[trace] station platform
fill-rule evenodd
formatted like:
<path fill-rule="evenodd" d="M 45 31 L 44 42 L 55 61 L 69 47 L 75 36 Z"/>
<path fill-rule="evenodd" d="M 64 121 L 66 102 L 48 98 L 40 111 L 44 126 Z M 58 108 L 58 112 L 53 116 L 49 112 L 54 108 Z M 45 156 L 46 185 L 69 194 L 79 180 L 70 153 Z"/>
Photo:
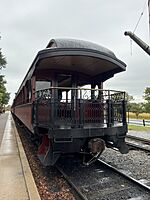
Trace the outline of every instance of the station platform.
<path fill-rule="evenodd" d="M 35 184 L 34 179 L 33 177 L 24 151 L 14 122 L 10 112 L 3 114 L 0 115 L 0 200 L 40 200 L 40 197 Z"/>

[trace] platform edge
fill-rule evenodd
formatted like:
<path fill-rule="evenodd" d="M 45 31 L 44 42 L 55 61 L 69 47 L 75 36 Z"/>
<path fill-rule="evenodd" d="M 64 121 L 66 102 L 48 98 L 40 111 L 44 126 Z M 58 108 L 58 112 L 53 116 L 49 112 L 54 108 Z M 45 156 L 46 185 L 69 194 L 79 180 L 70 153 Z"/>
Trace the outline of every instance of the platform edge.
<path fill-rule="evenodd" d="M 40 196 L 38 192 L 37 187 L 34 180 L 29 164 L 24 150 L 22 146 L 22 143 L 19 136 L 15 123 L 12 117 L 12 122 L 14 126 L 14 129 L 16 137 L 18 147 L 20 158 L 22 165 L 24 175 L 25 179 L 28 192 L 29 198 L 31 200 L 41 200 Z"/>

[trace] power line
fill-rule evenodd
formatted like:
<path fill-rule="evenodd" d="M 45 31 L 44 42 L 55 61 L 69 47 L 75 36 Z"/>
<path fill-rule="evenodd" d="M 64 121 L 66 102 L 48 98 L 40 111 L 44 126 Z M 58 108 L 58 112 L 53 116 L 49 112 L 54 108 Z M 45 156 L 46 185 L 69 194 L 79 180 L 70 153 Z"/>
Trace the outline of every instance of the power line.
<path fill-rule="evenodd" d="M 145 2 L 141 13 L 135 27 L 133 31 L 134 34 L 137 28 L 144 13 L 147 6 L 147 0 L 145 0 Z M 132 39 L 130 39 L 130 45 L 131 57 L 132 55 Z"/>
<path fill-rule="evenodd" d="M 146 0 L 144 5 L 143 8 L 143 9 L 138 20 L 134 29 L 133 33 L 135 33 L 136 30 L 143 15 L 147 6 L 147 0 Z"/>

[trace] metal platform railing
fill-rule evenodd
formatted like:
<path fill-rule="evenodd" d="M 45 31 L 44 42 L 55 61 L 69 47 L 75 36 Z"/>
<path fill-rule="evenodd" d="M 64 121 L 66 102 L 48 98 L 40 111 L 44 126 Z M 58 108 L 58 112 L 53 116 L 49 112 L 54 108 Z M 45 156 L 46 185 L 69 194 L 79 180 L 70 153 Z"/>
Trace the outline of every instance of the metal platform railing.
<path fill-rule="evenodd" d="M 54 87 L 50 87 L 52 88 L 37 91 L 35 95 L 36 96 L 35 105 L 36 112 L 35 121 L 36 124 L 43 124 L 47 126 L 62 128 L 79 127 L 105 127 L 120 126 L 126 123 L 126 109 L 125 96 L 125 92 L 110 90 L 91 89 L 83 88 L 74 88 Z"/>

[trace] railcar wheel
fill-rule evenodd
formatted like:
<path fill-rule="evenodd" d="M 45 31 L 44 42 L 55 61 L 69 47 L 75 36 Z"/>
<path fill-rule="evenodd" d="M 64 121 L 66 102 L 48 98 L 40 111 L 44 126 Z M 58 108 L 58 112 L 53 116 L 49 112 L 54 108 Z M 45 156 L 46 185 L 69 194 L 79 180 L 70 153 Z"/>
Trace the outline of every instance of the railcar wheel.
<path fill-rule="evenodd" d="M 38 149 L 38 157 L 41 162 L 44 166 L 53 166 L 56 162 L 60 156 L 60 154 L 55 154 L 55 152 L 53 152 L 53 148 L 51 139 L 48 138 L 48 135 L 43 135 L 42 137 L 42 141 Z"/>

